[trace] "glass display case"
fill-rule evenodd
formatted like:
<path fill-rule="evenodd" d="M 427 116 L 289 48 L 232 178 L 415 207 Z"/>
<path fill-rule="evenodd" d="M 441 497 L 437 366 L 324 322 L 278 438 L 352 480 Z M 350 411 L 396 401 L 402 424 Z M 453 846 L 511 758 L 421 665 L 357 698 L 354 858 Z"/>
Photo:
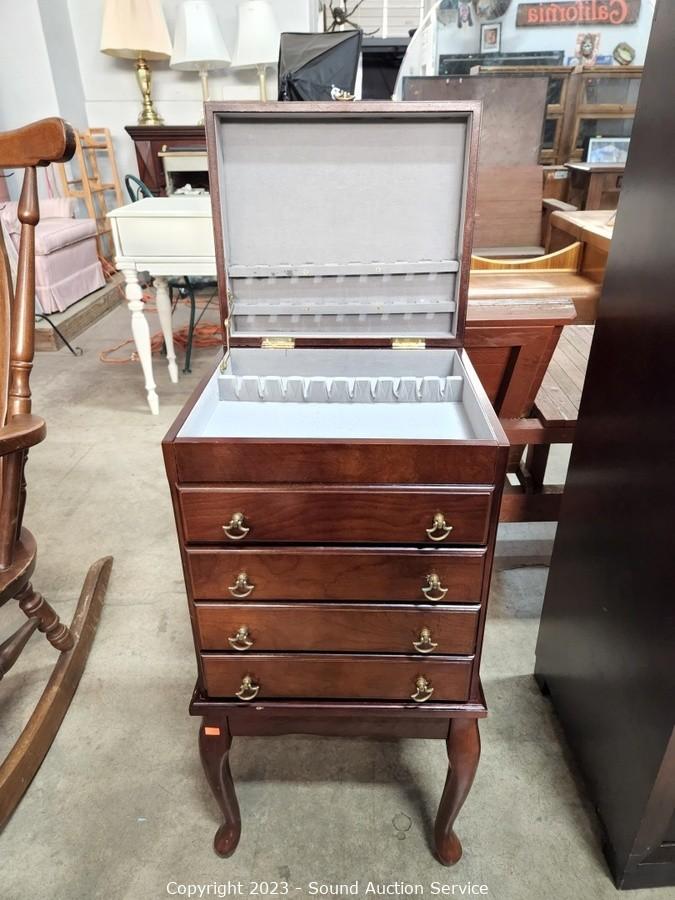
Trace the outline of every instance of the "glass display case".
<path fill-rule="evenodd" d="M 567 160 L 585 160 L 589 139 L 596 137 L 630 137 L 641 81 L 642 67 L 588 67 L 572 75 L 573 110 L 568 108 L 569 125 L 568 132 L 569 136 Z"/>

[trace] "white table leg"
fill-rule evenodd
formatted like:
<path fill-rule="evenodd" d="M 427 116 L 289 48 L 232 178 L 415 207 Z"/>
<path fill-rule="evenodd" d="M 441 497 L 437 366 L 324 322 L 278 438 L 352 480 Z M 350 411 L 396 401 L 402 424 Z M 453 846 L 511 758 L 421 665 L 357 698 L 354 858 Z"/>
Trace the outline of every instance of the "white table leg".
<path fill-rule="evenodd" d="M 144 314 L 144 307 L 142 301 L 142 289 L 139 283 L 137 271 L 133 269 L 123 269 L 125 281 L 125 294 L 131 316 L 131 323 L 132 333 L 144 375 L 148 404 L 153 415 L 159 415 L 159 401 L 153 376 L 150 332 L 148 324 Z"/>
<path fill-rule="evenodd" d="M 162 331 L 166 347 L 167 358 L 169 374 L 172 382 L 178 383 L 178 370 L 176 362 L 176 357 L 173 340 L 173 335 L 171 305 L 168 288 L 168 279 L 164 277 L 155 276 L 154 281 L 156 292 L 156 305 Z"/>

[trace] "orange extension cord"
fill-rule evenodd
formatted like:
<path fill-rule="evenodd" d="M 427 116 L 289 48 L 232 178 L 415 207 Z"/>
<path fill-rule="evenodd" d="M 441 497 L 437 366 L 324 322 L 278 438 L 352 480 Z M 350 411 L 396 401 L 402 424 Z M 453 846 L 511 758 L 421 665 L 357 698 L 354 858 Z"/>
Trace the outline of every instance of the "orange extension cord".
<path fill-rule="evenodd" d="M 218 324 L 201 324 L 194 327 L 192 348 L 221 347 L 223 341 L 222 330 Z M 126 346 L 134 343 L 133 338 L 128 338 L 115 346 L 101 351 L 99 358 L 101 362 L 115 365 L 126 364 L 138 360 L 138 354 L 134 349 L 128 356 L 114 357 L 113 355 Z M 188 342 L 189 325 L 173 330 L 174 345 L 185 350 Z M 161 330 L 151 335 L 151 353 L 156 354 L 162 350 L 164 339 Z M 153 296 L 145 292 L 142 297 L 146 312 L 155 312 L 157 307 L 150 303 Z M 190 305 L 188 297 L 177 301 L 185 305 Z M 202 308 L 207 304 L 196 302 L 196 309 Z"/>

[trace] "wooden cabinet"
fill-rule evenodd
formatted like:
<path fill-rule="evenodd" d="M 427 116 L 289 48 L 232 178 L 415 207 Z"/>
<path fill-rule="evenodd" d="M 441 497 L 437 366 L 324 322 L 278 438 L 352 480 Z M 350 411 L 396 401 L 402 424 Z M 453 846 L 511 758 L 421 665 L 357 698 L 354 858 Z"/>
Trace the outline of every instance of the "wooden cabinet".
<path fill-rule="evenodd" d="M 630 137 L 632 130 L 642 76 L 642 67 L 596 67 L 585 67 L 571 76 L 570 103 L 566 118 L 565 150 L 568 156 L 562 162 L 573 160 L 585 160 L 589 139 L 596 136 L 609 137 Z"/>
<path fill-rule="evenodd" d="M 241 824 L 227 761 L 233 735 L 293 733 L 431 737 L 446 739 L 451 768 L 436 821 L 435 850 L 444 865 L 458 861 L 462 848 L 452 827 L 472 782 L 479 756 L 478 719 L 487 714 L 478 672 L 495 537 L 509 445 L 463 348 L 475 188 L 479 107 L 470 103 L 243 104 L 207 106 L 207 128 L 222 316 L 227 325 L 224 358 L 189 401 L 163 443 L 179 536 L 199 671 L 191 712 L 202 717 L 200 745 L 205 771 L 224 815 L 214 846 L 222 856 L 235 851 Z M 352 147 L 347 179 L 341 159 L 344 146 Z"/>
<path fill-rule="evenodd" d="M 675 108 L 662 86 L 675 80 L 675 62 L 669 37 L 675 31 L 675 4 L 662 3 L 657 6 L 625 179 L 626 185 L 616 223 L 590 357 L 545 598 L 536 653 L 536 675 L 548 690 L 569 748 L 583 776 L 590 803 L 600 818 L 603 847 L 618 888 L 672 887 L 658 896 L 672 896 L 675 880 L 675 628 L 672 593 L 673 539 L 675 420 L 672 334 L 675 327 L 675 307 L 672 301 L 672 239 L 675 211 L 666 185 L 672 182 L 672 147 L 655 136 L 675 131 Z"/>
<path fill-rule="evenodd" d="M 163 126 L 127 126 L 125 129 L 134 143 L 140 178 L 156 196 L 166 196 L 166 183 L 165 172 L 161 154 L 173 150 L 204 150 L 206 146 L 205 126 Z"/>

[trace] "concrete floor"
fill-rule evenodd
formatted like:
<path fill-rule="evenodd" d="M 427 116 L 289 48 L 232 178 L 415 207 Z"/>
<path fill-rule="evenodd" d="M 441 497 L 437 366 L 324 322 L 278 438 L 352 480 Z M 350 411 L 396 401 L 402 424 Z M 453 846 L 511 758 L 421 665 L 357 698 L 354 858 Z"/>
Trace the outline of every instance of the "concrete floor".
<path fill-rule="evenodd" d="M 457 825 L 465 856 L 452 871 L 442 868 L 429 853 L 429 834 L 446 771 L 445 747 L 438 741 L 371 742 L 306 738 L 260 739 L 235 742 L 231 759 L 244 820 L 240 847 L 232 860 L 218 860 L 210 846 L 219 815 L 200 768 L 197 750 L 197 721 L 186 715 L 195 669 L 177 542 L 160 449 L 162 436 L 212 359 L 212 351 L 197 351 L 192 374 L 171 385 L 162 359 L 155 362 L 161 410 L 158 418 L 148 414 L 139 365 L 110 366 L 99 363 L 98 353 L 129 334 L 128 314 L 120 307 L 79 339 L 85 356 L 75 359 L 65 351 L 39 354 L 33 376 L 34 410 L 48 419 L 48 440 L 30 453 L 26 523 L 37 537 L 40 553 L 35 582 L 68 622 L 88 566 L 98 557 L 113 553 L 115 561 L 104 613 L 85 674 L 67 717 L 36 779 L 0 839 L 1 900 L 95 900 L 146 900 L 165 897 L 179 885 L 195 884 L 224 897 L 226 882 L 243 882 L 239 896 L 250 896 L 250 881 L 288 880 L 291 896 L 310 896 L 310 881 L 337 886 L 360 881 L 357 896 L 366 897 L 366 882 L 420 884 L 428 898 L 436 881 L 458 896 L 480 890 L 494 900 L 608 898 L 617 896 L 599 849 L 596 822 L 574 775 L 549 704 L 539 693 L 530 675 L 547 570 L 538 568 L 497 572 L 493 584 L 482 671 L 491 715 L 482 726 L 483 754 L 475 784 Z M 43 638 L 37 635 L 0 688 L 0 752 L 7 750 L 44 686 L 54 656 Z M 7 606 L 1 612 L 0 631 L 4 636 L 22 618 Z M 634 892 L 631 897 L 667 896 L 664 890 Z"/>

